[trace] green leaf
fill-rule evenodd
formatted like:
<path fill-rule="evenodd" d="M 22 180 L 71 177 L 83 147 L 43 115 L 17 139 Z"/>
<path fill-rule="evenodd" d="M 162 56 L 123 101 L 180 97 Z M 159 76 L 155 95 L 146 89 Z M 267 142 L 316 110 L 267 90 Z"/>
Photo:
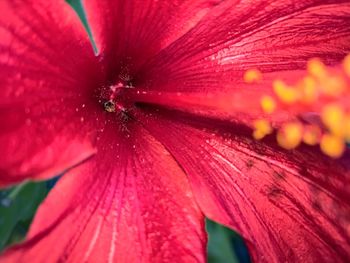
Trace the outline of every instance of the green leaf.
<path fill-rule="evenodd" d="M 97 53 L 97 47 L 92 35 L 91 30 L 88 23 L 83 5 L 81 1 L 82 0 L 66 0 L 66 1 L 75 11 L 79 17 L 84 26 L 86 31 L 87 31 L 91 43 L 95 53 Z"/>
<path fill-rule="evenodd" d="M 206 228 L 209 236 L 208 245 L 208 263 L 229 263 L 250 262 L 248 252 L 243 240 L 238 234 L 231 230 L 225 227 L 207 219 L 206 222 Z"/>
<path fill-rule="evenodd" d="M 36 183 L 32 182 L 27 182 L 5 190 L 0 191 L 0 250 L 13 243 L 22 240 L 25 235 L 36 210 L 39 205 L 48 193 L 48 190 L 45 182 Z"/>

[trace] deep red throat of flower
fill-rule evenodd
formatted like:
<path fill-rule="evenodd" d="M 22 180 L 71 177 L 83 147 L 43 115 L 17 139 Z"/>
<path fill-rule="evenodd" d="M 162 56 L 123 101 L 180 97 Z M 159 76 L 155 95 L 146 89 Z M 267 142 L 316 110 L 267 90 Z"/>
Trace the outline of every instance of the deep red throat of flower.
<path fill-rule="evenodd" d="M 279 77 L 287 81 L 300 75 L 309 57 L 318 57 L 330 65 L 337 65 L 350 50 L 350 2 L 341 0 L 279 1 L 194 0 L 158 1 L 87 0 L 83 2 L 99 54 L 94 54 L 83 26 L 69 5 L 61 0 L 0 0 L 0 33 L 0 185 L 5 186 L 27 179 L 45 179 L 67 171 L 40 207 L 25 242 L 8 250 L 1 257 L 2 262 L 204 262 L 207 238 L 204 226 L 204 215 L 236 230 L 246 239 L 254 262 L 345 262 L 350 260 L 350 166 L 348 152 L 336 160 L 323 155 L 316 147 L 303 145 L 294 150 L 285 150 L 278 146 L 273 135 L 255 142 L 247 123 L 258 116 L 251 116 L 250 106 L 259 94 L 266 93 L 272 80 Z M 242 112 L 228 112 L 226 106 L 212 100 L 213 93 L 223 95 L 246 107 Z M 264 82 L 257 85 L 247 85 L 243 79 L 244 71 L 257 67 L 264 73 Z M 201 98 L 200 108 L 187 101 L 193 97 Z"/>

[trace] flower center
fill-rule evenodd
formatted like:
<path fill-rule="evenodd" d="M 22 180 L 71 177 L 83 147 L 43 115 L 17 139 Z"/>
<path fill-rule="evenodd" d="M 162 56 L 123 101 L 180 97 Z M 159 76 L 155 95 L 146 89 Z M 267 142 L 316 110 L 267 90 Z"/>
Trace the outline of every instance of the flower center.
<path fill-rule="evenodd" d="M 111 85 L 102 97 L 106 98 L 107 96 L 107 100 L 102 101 L 104 109 L 106 112 L 113 113 L 118 111 L 122 111 L 122 112 L 126 111 L 126 94 L 125 94 L 128 89 L 132 89 L 134 88 L 131 83 L 132 82 L 123 82 L 119 81 L 116 85 Z"/>

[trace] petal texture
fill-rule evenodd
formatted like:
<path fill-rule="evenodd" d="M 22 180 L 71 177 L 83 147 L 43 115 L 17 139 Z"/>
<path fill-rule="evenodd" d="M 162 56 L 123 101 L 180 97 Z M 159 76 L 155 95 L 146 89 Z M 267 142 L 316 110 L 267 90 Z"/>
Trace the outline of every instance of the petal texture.
<path fill-rule="evenodd" d="M 126 137 L 120 137 L 121 143 L 109 140 L 109 136 L 101 136 L 99 153 L 89 161 L 65 175 L 58 183 L 41 206 L 31 227 L 28 239 L 25 243 L 11 249 L 1 258 L 1 262 L 161 262 L 205 262 L 206 235 L 203 216 L 195 202 L 185 175 L 165 149 L 144 131 L 134 126 L 137 136 L 130 134 Z M 113 131 L 114 137 L 118 137 L 118 131 Z"/>
<path fill-rule="evenodd" d="M 324 156 L 315 148 L 302 147 L 293 151 L 286 151 L 277 147 L 273 137 L 261 142 L 253 141 L 248 135 L 251 131 L 243 126 L 228 125 L 217 121 L 192 119 L 185 121 L 187 117 L 175 112 L 169 112 L 163 116 L 159 115 L 152 117 L 148 115 L 144 120 L 145 125 L 164 145 L 179 163 L 187 174 L 199 205 L 207 216 L 240 232 L 247 241 L 255 262 L 347 262 L 350 257 L 350 176 L 349 153 L 342 159 L 335 161 Z M 166 121 L 167 117 L 173 121 Z"/>
<path fill-rule="evenodd" d="M 134 74 L 133 79 L 136 89 L 131 91 L 134 101 L 156 104 L 175 109 L 209 117 L 250 123 L 261 116 L 260 100 L 262 96 L 272 94 L 272 80 L 282 79 L 292 84 L 299 78 L 303 76 L 307 61 L 313 57 L 319 57 L 329 65 L 338 64 L 350 50 L 350 3 L 346 1 L 306 1 L 298 3 L 294 1 L 223 1 L 219 4 L 211 7 L 207 13 L 192 29 L 152 57 Z M 243 78 L 245 71 L 252 68 L 259 68 L 263 73 L 263 80 L 257 84 L 246 84 Z M 279 112 L 279 114 L 268 117 L 275 123 L 289 119 L 295 114 L 288 112 Z"/>
<path fill-rule="evenodd" d="M 122 70 L 121 74 L 133 74 L 146 60 L 153 56 L 192 29 L 210 10 L 214 6 L 221 2 L 221 0 L 180 0 L 170 1 L 136 0 L 127 1 L 119 0 L 84 0 L 83 2 L 87 13 L 88 20 L 90 25 L 102 59 L 106 62 L 110 70 L 110 77 L 113 78 L 116 70 Z"/>
<path fill-rule="evenodd" d="M 56 175 L 85 159 L 95 152 L 90 142 L 89 135 L 84 128 L 80 128 L 82 117 L 79 111 L 81 107 L 88 104 L 84 99 L 97 82 L 97 75 L 98 69 L 94 55 L 86 33 L 78 18 L 70 6 L 64 1 L 34 1 L 28 0 L 22 1 L 2 0 L 0 4 L 1 15 L 0 20 L 0 120 L 1 124 L 0 139 L 0 186 L 20 181 L 27 178 L 34 178 L 38 179 Z"/>
<path fill-rule="evenodd" d="M 257 67 L 264 72 L 275 72 L 287 70 L 304 69 L 308 59 L 316 56 L 321 58 L 329 64 L 337 62 L 350 52 L 350 1 L 329 0 L 325 1 L 318 0 L 298 2 L 292 1 L 238 1 L 231 1 L 223 1 L 218 5 L 214 7 L 186 34 L 150 59 L 138 73 L 137 78 L 145 81 L 145 88 L 160 91 L 192 92 L 239 91 L 243 84 L 243 73 L 248 69 Z"/>

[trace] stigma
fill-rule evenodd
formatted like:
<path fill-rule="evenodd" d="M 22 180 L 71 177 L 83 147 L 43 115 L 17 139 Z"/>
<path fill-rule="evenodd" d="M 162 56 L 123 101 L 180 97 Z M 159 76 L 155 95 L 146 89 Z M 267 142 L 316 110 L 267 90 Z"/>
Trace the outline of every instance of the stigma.
<path fill-rule="evenodd" d="M 292 85 L 278 79 L 271 82 L 271 93 L 261 96 L 260 101 L 260 106 L 263 116 L 271 115 L 281 110 L 295 114 L 293 119 L 277 125 L 273 126 L 268 117 L 256 120 L 252 122 L 253 136 L 256 140 L 261 140 L 266 136 L 273 133 L 274 128 L 276 130 L 276 140 L 279 146 L 285 149 L 290 150 L 297 148 L 300 144 L 304 144 L 313 146 L 318 145 L 321 151 L 325 154 L 333 158 L 338 158 L 342 156 L 346 149 L 346 144 L 350 142 L 350 54 L 344 59 L 341 67 L 333 68 L 329 68 L 320 60 L 315 58 L 308 61 L 306 74 Z M 257 83 L 264 76 L 256 69 L 246 71 L 244 78 L 245 83 Z M 316 116 L 317 121 L 305 121 L 304 117 L 311 113 Z"/>
<path fill-rule="evenodd" d="M 126 107 L 127 101 L 125 96 L 128 89 L 130 89 L 134 88 L 130 82 L 127 83 L 119 82 L 117 84 L 109 86 L 108 90 L 105 90 L 103 94 L 102 93 L 102 98 L 106 98 L 102 100 L 104 110 L 109 113 L 113 113 L 121 111 L 122 112 L 126 111 Z"/>

